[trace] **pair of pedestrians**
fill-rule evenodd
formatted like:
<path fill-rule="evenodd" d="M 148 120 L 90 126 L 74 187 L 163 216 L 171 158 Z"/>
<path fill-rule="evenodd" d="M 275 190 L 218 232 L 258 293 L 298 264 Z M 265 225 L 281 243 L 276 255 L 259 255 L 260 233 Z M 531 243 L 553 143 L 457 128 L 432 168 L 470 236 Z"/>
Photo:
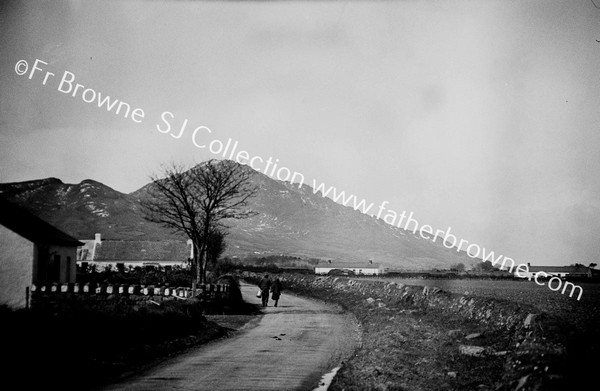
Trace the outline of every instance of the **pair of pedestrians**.
<path fill-rule="evenodd" d="M 278 277 L 275 281 L 271 281 L 268 275 L 265 275 L 261 280 L 258 285 L 261 291 L 262 307 L 268 307 L 269 293 L 270 291 L 272 294 L 272 298 L 275 302 L 274 306 L 277 307 L 278 303 L 281 293 L 282 289 L 282 285 Z"/>

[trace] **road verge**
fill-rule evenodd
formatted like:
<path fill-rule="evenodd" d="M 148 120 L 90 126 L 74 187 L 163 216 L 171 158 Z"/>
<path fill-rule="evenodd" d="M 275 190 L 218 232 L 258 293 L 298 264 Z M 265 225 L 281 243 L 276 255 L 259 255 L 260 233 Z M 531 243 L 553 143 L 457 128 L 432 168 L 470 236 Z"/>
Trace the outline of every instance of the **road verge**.
<path fill-rule="evenodd" d="M 356 316 L 362 327 L 362 343 L 352 358 L 346 361 L 333 381 L 330 390 L 387 390 L 400 389 L 421 390 L 462 389 L 498 390 L 561 389 L 568 383 L 564 373 L 565 347 L 561 331 L 566 325 L 550 315 L 540 313 L 532 307 L 511 302 L 471 296 L 449 294 L 437 288 L 410 286 L 387 281 L 371 281 L 338 277 L 323 277 L 283 273 L 278 276 L 286 289 L 299 294 L 338 304 Z M 246 271 L 242 278 L 252 281 L 260 276 Z"/>

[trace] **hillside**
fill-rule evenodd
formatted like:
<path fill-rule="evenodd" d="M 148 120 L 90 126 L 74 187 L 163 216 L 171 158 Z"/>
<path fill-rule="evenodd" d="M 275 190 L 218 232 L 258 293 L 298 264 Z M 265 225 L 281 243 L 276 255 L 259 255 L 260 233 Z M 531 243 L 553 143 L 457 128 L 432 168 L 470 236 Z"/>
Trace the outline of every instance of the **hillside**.
<path fill-rule="evenodd" d="M 81 239 L 92 239 L 95 233 L 101 233 L 103 239 L 121 239 L 130 240 L 134 239 L 155 240 L 174 237 L 169 231 L 154 223 L 145 220 L 140 212 L 139 205 L 128 195 L 117 191 L 101 183 L 91 180 L 85 180 L 78 184 L 66 184 L 55 178 L 46 179 L 23 182 L 0 184 L 0 194 L 12 201 L 21 205 L 75 237 Z"/>
<path fill-rule="evenodd" d="M 410 269 L 447 268 L 451 265 L 460 262 L 471 265 L 474 261 L 462 253 L 447 249 L 439 241 L 435 243 L 344 206 L 313 192 L 311 187 L 304 185 L 299 189 L 297 185 L 274 180 L 244 165 L 247 170 L 252 171 L 252 180 L 259 190 L 248 206 L 258 214 L 250 219 L 226 222 L 231 227 L 226 255 L 241 257 L 260 254 L 281 254 L 357 262 L 364 262 L 371 259 L 388 267 Z M 149 184 L 129 194 L 124 194 L 98 182 L 86 180 L 78 184 L 65 184 L 54 178 L 16 183 L 0 184 L 0 194 L 26 207 L 71 234 L 81 239 L 92 238 L 95 232 L 102 232 L 102 238 L 159 240 L 165 238 L 173 238 L 173 234 L 164 228 L 143 218 L 139 205 L 140 201 L 147 197 Z"/>

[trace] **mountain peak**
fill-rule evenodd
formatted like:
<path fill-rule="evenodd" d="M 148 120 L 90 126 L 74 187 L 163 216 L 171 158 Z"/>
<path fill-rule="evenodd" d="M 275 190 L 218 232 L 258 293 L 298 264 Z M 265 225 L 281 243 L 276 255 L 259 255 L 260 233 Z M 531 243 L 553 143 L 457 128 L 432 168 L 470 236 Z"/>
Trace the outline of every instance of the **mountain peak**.
<path fill-rule="evenodd" d="M 226 255 L 239 257 L 280 254 L 326 259 L 335 259 L 358 263 L 370 259 L 390 267 L 417 270 L 446 267 L 461 262 L 467 265 L 475 262 L 464 253 L 445 248 L 440 242 L 436 243 L 421 238 L 411 232 L 394 227 L 354 209 L 341 205 L 317 192 L 306 184 L 301 187 L 293 183 L 276 180 L 246 165 L 228 161 L 240 166 L 251 174 L 250 179 L 259 190 L 249 201 L 248 208 L 257 214 L 249 219 L 227 221 L 231 228 Z M 174 237 L 172 231 L 144 219 L 140 203 L 149 197 L 152 182 L 129 194 L 120 193 L 97 181 L 86 179 L 78 185 L 66 185 L 56 178 L 11 184 L 0 184 L 0 192 L 9 192 L 16 203 L 28 206 L 52 223 L 68 232 L 72 232 L 80 239 L 92 238 L 98 231 L 108 238 L 162 240 Z M 228 164 L 222 159 L 218 164 Z M 194 167 L 203 167 L 204 163 Z"/>

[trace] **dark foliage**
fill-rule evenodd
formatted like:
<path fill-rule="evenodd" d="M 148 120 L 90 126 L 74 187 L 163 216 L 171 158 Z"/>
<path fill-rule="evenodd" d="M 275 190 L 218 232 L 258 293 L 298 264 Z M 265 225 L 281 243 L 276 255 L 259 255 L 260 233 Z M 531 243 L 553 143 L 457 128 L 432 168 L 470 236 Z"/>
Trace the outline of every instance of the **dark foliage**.
<path fill-rule="evenodd" d="M 4 380 L 6 384 L 18 384 L 18 389 L 89 389 L 115 378 L 124 372 L 189 346 L 224 335 L 224 330 L 204 318 L 200 305 L 191 301 L 177 301 L 163 302 L 160 306 L 143 302 L 133 305 L 125 300 L 105 301 L 69 301 L 38 309 L 14 311 L 4 308 L 0 310 L 4 331 L 2 345 L 4 354 L 10 359 Z M 22 368 L 35 376 L 20 376 Z"/>

